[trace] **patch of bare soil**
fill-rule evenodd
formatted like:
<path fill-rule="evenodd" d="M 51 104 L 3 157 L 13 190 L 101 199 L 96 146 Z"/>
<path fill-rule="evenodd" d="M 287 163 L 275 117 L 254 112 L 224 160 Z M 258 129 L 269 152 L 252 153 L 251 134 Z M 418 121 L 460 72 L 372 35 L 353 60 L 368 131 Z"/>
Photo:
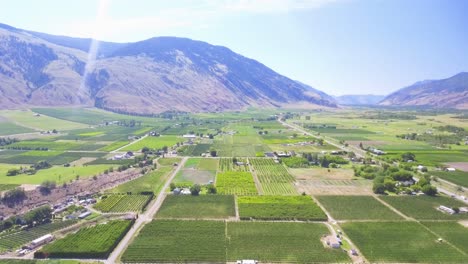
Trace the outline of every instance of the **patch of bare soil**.
<path fill-rule="evenodd" d="M 447 166 L 452 167 L 459 170 L 466 172 L 468 172 L 468 162 L 448 162 L 450 163 L 445 163 Z"/>

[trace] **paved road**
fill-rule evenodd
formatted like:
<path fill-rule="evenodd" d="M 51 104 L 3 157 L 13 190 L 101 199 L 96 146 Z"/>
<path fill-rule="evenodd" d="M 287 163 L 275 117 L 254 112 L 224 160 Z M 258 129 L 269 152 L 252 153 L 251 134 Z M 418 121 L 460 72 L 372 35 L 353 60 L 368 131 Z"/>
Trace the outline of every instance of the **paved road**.
<path fill-rule="evenodd" d="M 147 137 L 149 135 L 145 135 L 143 136 L 138 139 L 131 142 L 130 143 L 119 148 L 110 152 L 110 153 L 114 153 L 118 152 L 122 149 L 128 146 L 135 144 L 135 143 L 140 141 Z"/>
<path fill-rule="evenodd" d="M 360 149 L 359 149 L 352 147 L 346 147 L 340 144 L 333 142 L 329 140 L 324 137 L 319 137 L 307 131 L 301 127 L 296 125 L 285 122 L 278 119 L 278 123 L 279 122 L 285 126 L 292 128 L 300 132 L 318 139 L 322 139 L 327 143 L 339 149 L 350 152 L 351 151 L 355 152 L 356 156 L 361 157 L 365 157 L 366 152 Z"/>
<path fill-rule="evenodd" d="M 132 228 L 128 232 L 111 254 L 105 262 L 109 264 L 117 263 L 118 259 L 128 246 L 130 242 L 137 232 L 143 225 L 152 220 L 154 215 L 159 209 L 164 199 L 165 195 L 165 191 L 169 186 L 173 179 L 179 171 L 184 165 L 188 158 L 186 156 L 179 164 L 177 168 L 173 172 L 167 180 L 156 199 L 143 214 L 139 215 Z"/>

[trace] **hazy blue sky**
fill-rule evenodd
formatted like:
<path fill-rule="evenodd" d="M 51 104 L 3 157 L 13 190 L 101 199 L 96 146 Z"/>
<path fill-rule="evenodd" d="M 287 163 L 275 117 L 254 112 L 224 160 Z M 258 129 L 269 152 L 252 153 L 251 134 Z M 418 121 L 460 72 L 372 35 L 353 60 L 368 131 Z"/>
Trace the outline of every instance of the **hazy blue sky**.
<path fill-rule="evenodd" d="M 172 36 L 187 37 L 225 46 L 245 56 L 256 59 L 280 73 L 333 95 L 370 93 L 385 94 L 420 80 L 445 78 L 462 71 L 468 71 L 468 0 L 296 0 L 207 0 L 203 1 L 177 0 L 110 0 L 106 1 L 92 0 L 67 1 L 59 0 L 43 0 L 39 1 L 25 0 L 0 0 L 0 22 L 17 27 L 48 33 L 75 36 L 94 36 L 102 40 L 121 42 L 137 41 L 156 36 Z"/>

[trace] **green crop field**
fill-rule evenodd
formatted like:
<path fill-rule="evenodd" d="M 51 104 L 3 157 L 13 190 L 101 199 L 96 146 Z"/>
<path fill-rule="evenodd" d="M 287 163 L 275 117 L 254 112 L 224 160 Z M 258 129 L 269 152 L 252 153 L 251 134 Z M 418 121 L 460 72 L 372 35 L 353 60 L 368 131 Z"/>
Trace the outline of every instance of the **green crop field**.
<path fill-rule="evenodd" d="M 257 190 L 251 172 L 227 172 L 222 172 L 217 174 L 216 181 L 216 185 L 218 193 L 223 194 L 251 195 L 257 194 Z"/>
<path fill-rule="evenodd" d="M 199 144 L 193 145 L 184 146 L 179 149 L 179 155 L 186 156 L 200 156 L 200 155 L 209 151 L 212 145 L 213 144 L 200 143 Z"/>
<path fill-rule="evenodd" d="M 403 218 L 371 196 L 353 196 L 315 196 L 318 200 L 331 215 L 334 219 L 341 220 L 366 220 L 370 219 L 375 220 L 398 220 Z"/>
<path fill-rule="evenodd" d="M 446 243 L 441 243 L 437 241 L 438 237 L 427 230 L 420 224 L 415 222 L 352 222 L 341 224 L 341 226 L 345 232 L 361 251 L 370 262 L 413 263 L 467 263 L 468 257 Z"/>
<path fill-rule="evenodd" d="M 158 163 L 162 166 L 172 166 L 176 163 L 179 163 L 181 160 L 181 158 L 160 158 L 159 160 L 158 158 Z"/>
<path fill-rule="evenodd" d="M 329 234 L 329 231 L 325 225 L 315 223 L 249 222 L 227 222 L 227 261 L 235 261 L 241 259 L 253 259 L 258 260 L 262 263 L 335 263 L 351 262 L 347 254 L 340 250 L 325 248 L 320 240 L 321 236 Z"/>
<path fill-rule="evenodd" d="M 459 223 L 455 222 L 422 222 L 425 226 L 445 240 L 449 242 L 459 249 L 463 251 L 468 255 L 468 228 Z"/>
<path fill-rule="evenodd" d="M 468 172 L 458 170 L 453 172 L 439 171 L 432 171 L 428 173 L 432 175 L 451 182 L 458 185 L 468 188 Z"/>
<path fill-rule="evenodd" d="M 114 193 L 131 193 L 135 194 L 143 192 L 152 192 L 156 194 L 160 192 L 164 184 L 164 181 L 169 174 L 172 170 L 172 167 L 161 167 L 155 171 L 148 173 L 145 175 L 120 185 L 108 191 Z"/>
<path fill-rule="evenodd" d="M 287 170 L 282 164 L 275 163 L 274 160 L 267 158 L 248 158 L 262 186 L 263 193 L 270 195 L 294 195 L 298 192 L 294 189 L 292 183 L 295 179 Z"/>
<path fill-rule="evenodd" d="M 442 212 L 436 209 L 441 205 L 452 207 L 460 207 L 467 206 L 461 202 L 451 198 L 442 196 L 435 197 L 425 196 L 382 196 L 381 199 L 388 203 L 395 208 L 400 211 L 404 214 L 410 217 L 421 220 L 453 220 L 468 219 L 468 214 L 462 214 L 450 215 Z"/>
<path fill-rule="evenodd" d="M 7 250 L 12 250 L 17 248 L 32 241 L 33 240 L 50 233 L 67 227 L 76 223 L 76 221 L 68 220 L 70 221 L 58 221 L 53 223 L 47 224 L 42 225 L 25 230 L 11 233 L 7 233 L 2 235 L 0 233 L 0 252 L 3 252 Z"/>
<path fill-rule="evenodd" d="M 107 152 L 113 151 L 122 147 L 128 144 L 130 142 L 126 140 L 122 140 L 120 141 L 116 141 L 106 146 L 99 149 L 99 150 L 104 151 L 109 151 Z"/>
<path fill-rule="evenodd" d="M 50 130 L 54 129 L 61 130 L 69 130 L 83 128 L 87 127 L 87 125 L 79 123 L 67 121 L 51 117 L 45 115 L 35 116 L 34 112 L 30 111 L 14 110 L 3 110 L 5 111 L 0 111 L 0 115 L 8 119 L 13 120 L 20 125 L 25 127 L 32 128 L 39 130 Z"/>
<path fill-rule="evenodd" d="M 51 181 L 55 181 L 57 184 L 61 184 L 65 182 L 69 182 L 71 180 L 75 180 L 78 175 L 80 179 L 81 178 L 85 178 L 102 173 L 107 169 L 109 169 L 110 165 L 92 165 L 81 167 L 82 166 L 72 167 L 54 166 L 48 169 L 41 170 L 37 171 L 35 175 L 30 175 L 22 174 L 14 176 L 6 176 L 6 171 L 0 175 L 0 182 L 3 184 L 40 184 L 47 180 Z M 9 168 L 19 168 L 19 166 L 12 166 Z M 0 168 L 0 172 L 2 171 L 1 167 L 3 167 L 3 164 Z"/>
<path fill-rule="evenodd" d="M 251 219 L 249 218 L 268 220 L 310 220 L 321 221 L 327 220 L 327 217 L 318 205 L 308 196 L 244 196 L 238 198 L 239 214 L 242 219 Z"/>
<path fill-rule="evenodd" d="M 134 221 L 123 221 L 112 221 L 94 226 L 81 229 L 77 232 L 66 236 L 65 238 L 57 240 L 52 243 L 45 246 L 37 252 L 36 251 L 35 256 L 39 255 L 50 258 L 75 258 L 98 259 L 102 259 L 108 256 L 131 227 Z"/>
<path fill-rule="evenodd" d="M 218 170 L 222 172 L 231 171 L 242 171 L 247 172 L 251 170 L 247 164 L 247 160 L 242 158 L 237 158 L 238 162 L 242 162 L 243 164 L 241 165 L 235 164 L 232 159 L 233 158 L 221 158 L 219 161 L 219 165 Z"/>
<path fill-rule="evenodd" d="M 234 200 L 234 196 L 230 195 L 201 195 L 197 196 L 187 195 L 168 195 L 164 201 L 156 216 L 158 218 L 194 218 L 201 219 L 226 218 L 235 216 Z"/>
<path fill-rule="evenodd" d="M 109 194 L 105 199 L 101 199 L 94 207 L 94 208 L 103 212 L 141 212 L 146 206 L 150 201 L 153 197 L 150 195 L 138 195 L 134 194 L 132 195 L 127 195 Z"/>
<path fill-rule="evenodd" d="M 155 220 L 150 223 L 145 225 L 138 235 L 128 247 L 122 257 L 122 261 L 128 263 L 156 263 L 170 262 L 175 263 L 198 262 L 214 262 L 216 263 L 225 262 L 226 258 L 225 243 L 225 223 L 221 221 L 186 221 L 164 220 Z"/>
<path fill-rule="evenodd" d="M 164 146 L 171 147 L 177 143 L 177 142 L 181 142 L 185 141 L 183 139 L 173 135 L 163 135 L 159 137 L 153 137 L 149 136 L 137 142 L 127 146 L 121 150 L 124 151 L 136 151 L 140 150 L 145 147 L 147 147 L 151 149 L 162 149 Z"/>
<path fill-rule="evenodd" d="M 35 132 L 35 130 L 25 127 L 17 125 L 17 124 L 9 122 L 0 121 L 0 136 L 11 135 L 25 133 Z"/>

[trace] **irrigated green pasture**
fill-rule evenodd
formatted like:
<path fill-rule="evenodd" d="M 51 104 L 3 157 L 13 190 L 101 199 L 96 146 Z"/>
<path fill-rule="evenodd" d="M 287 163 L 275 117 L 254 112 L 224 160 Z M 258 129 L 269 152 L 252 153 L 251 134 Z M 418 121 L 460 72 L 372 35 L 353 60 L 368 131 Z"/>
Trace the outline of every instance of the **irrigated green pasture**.
<path fill-rule="evenodd" d="M 213 262 L 218 263 L 226 261 L 225 236 L 225 223 L 222 221 L 188 221 L 166 220 L 155 220 L 150 223 L 145 225 L 138 235 L 128 247 L 122 257 L 122 261 L 128 263 L 160 263 L 169 262 L 173 263 L 200 262 Z"/>
<path fill-rule="evenodd" d="M 459 214 L 451 215 L 442 212 L 436 209 L 441 205 L 449 207 L 460 207 L 467 206 L 461 202 L 451 198 L 442 196 L 435 197 L 425 196 L 382 196 L 381 199 L 388 203 L 395 208 L 400 211 L 404 214 L 410 217 L 420 220 L 453 220 L 468 219 L 468 214 Z"/>
<path fill-rule="evenodd" d="M 152 192 L 156 194 L 160 192 L 164 184 L 166 178 L 172 170 L 172 167 L 161 167 L 156 170 L 138 178 L 125 183 L 118 186 L 108 191 L 114 193 L 128 193 L 137 194 L 143 192 Z"/>
<path fill-rule="evenodd" d="M 201 219 L 209 219 L 218 218 L 222 219 L 236 216 L 235 215 L 234 195 L 201 195 L 197 196 L 187 195 L 168 195 L 164 201 L 156 216 L 158 218 L 178 218 Z"/>
<path fill-rule="evenodd" d="M 330 232 L 325 225 L 316 223 L 252 222 L 227 222 L 227 261 L 234 261 L 247 258 L 258 260 L 263 263 L 348 263 L 350 260 L 347 255 L 341 250 L 325 248 L 320 240 L 322 235 L 328 235 Z"/>
<path fill-rule="evenodd" d="M 102 259 L 108 256 L 131 227 L 134 221 L 110 221 L 110 222 L 98 224 L 96 226 L 84 228 L 73 234 L 67 235 L 65 238 L 57 240 L 52 243 L 45 246 L 35 254 L 42 254 L 46 257 L 53 258 L 69 258 Z"/>
<path fill-rule="evenodd" d="M 330 196 L 315 196 L 318 200 L 331 215 L 334 219 L 339 220 L 402 220 L 402 217 L 400 216 L 371 196 Z"/>
<path fill-rule="evenodd" d="M 364 256 L 371 262 L 376 263 L 388 262 L 393 263 L 466 263 L 468 257 L 450 245 L 444 242 L 438 242 L 438 237 L 424 228 L 421 224 L 414 222 L 349 222 L 340 225 L 345 232 L 361 251 Z"/>
<path fill-rule="evenodd" d="M 327 217 L 320 207 L 308 196 L 244 196 L 238 198 L 239 214 L 242 219 L 250 219 L 277 220 L 307 220 L 322 221 L 327 219 Z"/>

